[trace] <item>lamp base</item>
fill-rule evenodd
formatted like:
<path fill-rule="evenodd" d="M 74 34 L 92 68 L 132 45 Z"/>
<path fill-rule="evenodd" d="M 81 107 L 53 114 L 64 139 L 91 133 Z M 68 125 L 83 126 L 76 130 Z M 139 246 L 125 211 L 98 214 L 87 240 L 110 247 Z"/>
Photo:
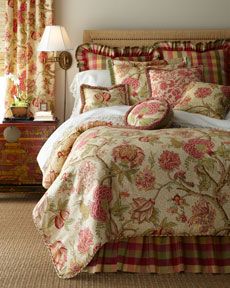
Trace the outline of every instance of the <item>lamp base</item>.
<path fill-rule="evenodd" d="M 68 51 L 64 51 L 60 53 L 59 58 L 59 64 L 62 69 L 67 70 L 72 66 L 72 57 L 71 53 L 67 52 Z"/>

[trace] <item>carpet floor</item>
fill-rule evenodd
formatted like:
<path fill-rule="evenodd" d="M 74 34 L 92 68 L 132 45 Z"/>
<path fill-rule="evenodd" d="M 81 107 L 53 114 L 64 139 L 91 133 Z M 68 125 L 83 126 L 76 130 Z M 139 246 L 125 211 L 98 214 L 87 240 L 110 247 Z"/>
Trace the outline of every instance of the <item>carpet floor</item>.
<path fill-rule="evenodd" d="M 31 213 L 38 199 L 25 198 L 23 199 L 0 199 L 0 287 L 3 288 L 86 288 L 111 288 L 115 287 L 124 288 L 188 288 L 230 288 L 230 275 L 185 274 L 184 273 L 163 275 L 149 274 L 115 273 L 105 273 L 91 274 L 83 273 L 72 279 L 66 280 L 59 279 L 55 272 L 47 249 L 44 245 L 40 235 L 36 230 L 33 223 Z"/>

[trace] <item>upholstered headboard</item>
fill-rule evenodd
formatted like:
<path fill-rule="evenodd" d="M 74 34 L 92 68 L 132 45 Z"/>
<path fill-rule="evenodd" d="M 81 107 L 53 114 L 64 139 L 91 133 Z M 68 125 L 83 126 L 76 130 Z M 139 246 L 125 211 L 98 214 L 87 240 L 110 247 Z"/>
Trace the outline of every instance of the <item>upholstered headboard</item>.
<path fill-rule="evenodd" d="M 83 44 L 78 47 L 75 53 L 75 57 L 80 71 L 92 69 L 107 69 L 108 61 L 107 63 L 108 57 L 111 59 L 118 57 L 120 60 L 123 57 L 132 61 L 149 61 L 155 56 L 154 51 L 159 50 L 164 46 L 164 50 L 166 46 L 173 51 L 176 46 L 177 50 L 192 50 L 198 51 L 211 50 L 223 48 L 224 43 L 230 43 L 230 29 L 208 30 L 196 30 L 85 30 L 83 34 Z M 226 67 L 226 70 L 230 69 L 230 62 Z"/>
<path fill-rule="evenodd" d="M 121 47 L 122 46 L 130 46 L 151 45 L 158 41 L 174 40 L 183 41 L 192 41 L 193 43 L 211 41 L 218 39 L 230 39 L 230 29 L 208 30 L 200 30 L 195 30 L 85 30 L 83 34 L 83 43 L 95 43 L 105 45 Z"/>

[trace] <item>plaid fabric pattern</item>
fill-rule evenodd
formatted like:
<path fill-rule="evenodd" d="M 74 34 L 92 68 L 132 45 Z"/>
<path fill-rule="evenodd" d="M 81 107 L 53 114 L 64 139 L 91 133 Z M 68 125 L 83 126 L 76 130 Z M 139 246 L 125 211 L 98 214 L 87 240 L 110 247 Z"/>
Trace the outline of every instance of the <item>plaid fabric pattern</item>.
<path fill-rule="evenodd" d="M 139 237 L 123 240 L 119 242 L 113 242 L 105 244 L 97 253 L 87 267 L 86 271 L 91 273 L 100 272 L 114 272 L 119 271 L 130 272 L 153 273 L 173 273 L 178 272 L 207 273 L 230 273 L 230 237 L 204 236 L 198 236 L 194 237 L 188 236 L 190 237 Z"/>
<path fill-rule="evenodd" d="M 160 53 L 164 50 L 168 50 L 175 51 L 173 50 L 180 51 L 193 51 L 202 52 L 206 51 L 219 49 L 223 49 L 229 46 L 230 44 L 230 39 L 221 39 L 219 40 L 207 42 L 200 42 L 195 44 L 190 41 L 172 41 L 156 42 L 154 45 Z"/>
<path fill-rule="evenodd" d="M 164 42 L 158 43 L 158 50 L 162 57 L 167 61 L 177 58 L 181 57 L 187 59 L 190 65 L 194 66 L 203 65 L 204 69 L 204 78 L 205 82 L 218 84 L 223 85 L 230 85 L 230 59 L 229 61 L 230 54 L 230 41 L 226 40 L 217 40 L 219 41 L 204 43 L 199 43 L 195 45 L 190 42 Z"/>
<path fill-rule="evenodd" d="M 156 49 L 154 45 L 153 46 L 133 47 L 110 47 L 105 45 L 93 44 L 82 44 L 77 48 L 75 56 L 78 63 L 79 70 L 82 71 L 88 70 L 95 69 L 95 70 L 108 69 L 108 60 L 112 59 L 116 59 L 134 61 L 151 61 L 151 60 L 159 57 L 159 53 Z"/>
<path fill-rule="evenodd" d="M 224 55 L 224 51 L 222 50 L 215 50 L 213 51 L 200 52 L 192 51 L 163 51 L 163 56 L 166 61 L 169 60 L 181 57 L 182 58 L 186 58 L 188 62 L 189 61 L 192 66 L 197 66 L 202 65 L 204 70 L 204 78 L 205 82 L 211 83 L 222 84 L 227 84 L 227 74 L 225 70 Z"/>

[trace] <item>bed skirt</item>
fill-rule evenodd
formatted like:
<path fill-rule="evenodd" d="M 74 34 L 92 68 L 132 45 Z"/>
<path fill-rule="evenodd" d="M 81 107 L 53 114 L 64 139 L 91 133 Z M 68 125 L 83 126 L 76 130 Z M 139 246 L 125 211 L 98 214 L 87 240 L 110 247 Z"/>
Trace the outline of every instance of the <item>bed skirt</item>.
<path fill-rule="evenodd" d="M 214 236 L 178 237 L 164 237 L 139 237 L 127 239 L 117 242 L 107 243 L 99 250 L 85 270 L 90 273 L 101 272 L 115 272 L 119 271 L 128 272 L 153 273 L 170 273 L 181 272 L 204 273 L 230 273 L 230 237 L 224 236 L 220 237 Z"/>

